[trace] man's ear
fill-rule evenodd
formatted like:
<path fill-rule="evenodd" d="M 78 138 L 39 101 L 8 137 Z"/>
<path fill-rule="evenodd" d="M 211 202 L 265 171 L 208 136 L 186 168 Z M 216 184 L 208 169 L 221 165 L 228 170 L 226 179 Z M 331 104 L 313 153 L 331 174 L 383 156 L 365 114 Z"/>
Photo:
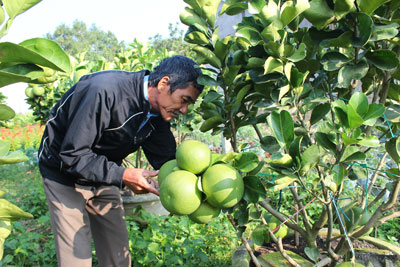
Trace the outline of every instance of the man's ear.
<path fill-rule="evenodd" d="M 169 90 L 169 86 L 170 78 L 167 76 L 165 76 L 161 78 L 157 85 L 157 89 L 160 91 L 165 90 L 165 89 Z"/>

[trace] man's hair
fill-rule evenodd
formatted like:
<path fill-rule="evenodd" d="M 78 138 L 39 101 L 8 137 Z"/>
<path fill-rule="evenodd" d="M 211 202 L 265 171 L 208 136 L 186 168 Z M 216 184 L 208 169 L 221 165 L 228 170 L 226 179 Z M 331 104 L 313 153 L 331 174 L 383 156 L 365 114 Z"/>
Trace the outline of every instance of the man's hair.
<path fill-rule="evenodd" d="M 149 79 L 149 86 L 156 87 L 161 79 L 165 76 L 167 76 L 171 79 L 169 80 L 170 90 L 171 95 L 176 89 L 184 89 L 191 85 L 197 89 L 201 93 L 204 87 L 204 86 L 197 83 L 197 79 L 202 73 L 200 69 L 198 68 L 198 64 L 191 59 L 184 56 L 179 55 L 164 59 L 150 74 Z"/>

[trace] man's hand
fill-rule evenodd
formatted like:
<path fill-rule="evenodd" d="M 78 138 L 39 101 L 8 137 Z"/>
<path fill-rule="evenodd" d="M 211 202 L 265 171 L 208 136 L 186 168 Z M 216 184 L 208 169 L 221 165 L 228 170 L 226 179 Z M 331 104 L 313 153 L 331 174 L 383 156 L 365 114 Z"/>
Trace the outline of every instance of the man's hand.
<path fill-rule="evenodd" d="M 126 186 L 131 189 L 134 193 L 138 194 L 142 194 L 150 192 L 159 195 L 159 193 L 155 186 L 155 182 L 150 179 L 146 179 L 146 177 L 153 177 L 157 175 L 159 171 L 150 171 L 142 169 L 132 168 L 126 168 L 123 175 L 123 181 Z"/>

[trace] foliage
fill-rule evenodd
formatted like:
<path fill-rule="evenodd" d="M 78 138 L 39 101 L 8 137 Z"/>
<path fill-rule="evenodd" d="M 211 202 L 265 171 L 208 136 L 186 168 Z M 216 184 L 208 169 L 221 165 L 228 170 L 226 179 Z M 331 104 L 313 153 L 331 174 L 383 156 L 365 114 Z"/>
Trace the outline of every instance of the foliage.
<path fill-rule="evenodd" d="M 180 16 L 182 22 L 189 27 L 184 40 L 196 45 L 193 49 L 197 54 L 196 58 L 210 74 L 202 77 L 198 80 L 209 87 L 198 110 L 204 120 L 200 128 L 202 132 L 221 133 L 230 141 L 235 152 L 241 152 L 244 147 L 239 145 L 237 133 L 243 126 L 252 126 L 267 157 L 252 171 L 260 174 L 268 174 L 272 181 L 263 186 L 274 193 L 288 188 L 297 208 L 282 204 L 282 212 L 273 207 L 257 188 L 255 175 L 245 187 L 252 192 L 257 192 L 257 197 L 247 195 L 246 202 L 229 211 L 233 216 L 241 234 L 251 222 L 263 224 L 262 213 L 269 213 L 305 238 L 309 252 L 316 247 L 316 238 L 321 228 L 340 229 L 339 245 L 333 250 L 329 235 L 326 247 L 331 262 L 338 262 L 351 248 L 348 236 L 356 239 L 367 233 L 372 228 L 398 215 L 399 205 L 396 201 L 400 187 L 399 171 L 400 149 L 398 138 L 399 96 L 399 1 L 327 1 L 323 0 L 279 1 L 225 1 L 220 5 L 220 1 L 200 1 L 184 0 L 188 5 Z M 236 26 L 234 35 L 220 36 L 217 20 L 218 15 L 234 15 L 247 13 Z M 391 158 L 395 168 L 381 170 L 383 165 L 370 166 L 367 157 L 368 151 L 380 151 L 385 148 Z M 351 193 L 345 187 L 349 181 L 367 177 L 365 184 Z M 256 222 L 249 219 L 249 209 L 253 206 L 265 208 Z M 379 174 L 384 179 L 383 186 L 378 189 L 383 193 L 371 196 L 371 190 Z M 324 207 L 310 219 L 309 202 L 314 202 Z M 366 224 L 359 225 L 363 212 L 368 210 L 374 212 Z M 299 222 L 285 220 L 300 207 Z M 269 234 L 276 243 L 282 242 L 266 230 L 265 235 Z M 352 197 L 346 206 L 340 199 Z M 390 193 L 387 200 L 380 199 L 385 192 Z M 261 126 L 267 128 L 264 132 L 260 131 Z M 360 167 L 363 171 L 357 172 L 356 167 Z M 386 154 L 381 158 L 384 163 Z"/>
<path fill-rule="evenodd" d="M 145 220 L 148 224 L 146 228 L 140 228 L 139 224 L 127 218 L 128 222 L 129 238 L 131 241 L 131 245 L 130 249 L 132 254 L 133 266 L 184 266 L 188 265 L 193 266 L 225 266 L 230 264 L 231 254 L 238 246 L 238 242 L 234 236 L 234 230 L 227 220 L 220 216 L 207 225 L 196 224 L 192 222 L 185 216 L 165 216 L 155 217 L 142 210 L 137 213 L 135 219 Z"/>
<path fill-rule="evenodd" d="M 100 58 L 104 58 L 108 61 L 113 60 L 115 53 L 121 50 L 124 46 L 124 44 L 118 41 L 117 37 L 110 31 L 106 32 L 100 29 L 94 24 L 89 27 L 83 22 L 76 19 L 70 27 L 65 24 L 62 24 L 56 27 L 54 33 L 50 34 L 51 33 L 46 34 L 46 38 L 54 41 L 59 44 L 62 49 L 69 55 L 85 54 L 84 59 L 90 61 L 97 60 Z"/>
<path fill-rule="evenodd" d="M 169 30 L 169 35 L 167 38 L 163 38 L 159 33 L 149 38 L 149 42 L 151 47 L 157 51 L 161 51 L 165 49 L 170 51 L 174 51 L 177 55 L 183 55 L 189 57 L 193 57 L 194 53 L 191 49 L 194 45 L 184 42 L 183 41 L 184 35 L 184 31 L 179 28 L 180 24 L 179 26 L 178 22 L 174 25 L 170 23 L 168 28 Z"/>
<path fill-rule="evenodd" d="M 46 83 L 52 81 L 54 74 L 58 71 L 65 72 L 70 70 L 71 66 L 67 56 L 55 42 L 42 38 L 33 38 L 17 44 L 9 42 L 0 42 L 0 87 L 17 82 Z M 41 0 L 2 0 L 0 3 L 0 34 L 0 38 L 4 36 L 8 31 L 15 17 L 37 4 Z M 32 217 L 32 215 L 22 210 L 5 199 L 0 199 L 0 228 L 1 232 L 0 241 L 0 260 L 3 256 L 3 245 L 5 240 L 11 233 L 11 222 Z M 13 164 L 28 160 L 25 154 L 19 150 L 12 151 L 9 142 L 0 139 L 0 165 Z M 0 104 L 0 121 L 6 121 L 11 119 L 16 115 L 13 109 L 4 104 Z"/>

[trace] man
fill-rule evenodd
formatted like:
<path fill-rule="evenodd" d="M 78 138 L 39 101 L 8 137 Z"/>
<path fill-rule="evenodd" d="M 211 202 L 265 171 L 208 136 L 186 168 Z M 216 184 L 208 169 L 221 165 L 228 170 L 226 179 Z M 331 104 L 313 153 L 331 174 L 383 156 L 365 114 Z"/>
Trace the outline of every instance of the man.
<path fill-rule="evenodd" d="M 46 126 L 39 151 L 39 166 L 47 199 L 55 241 L 59 266 L 91 266 L 92 257 L 91 238 L 93 238 L 97 256 L 100 266 L 130 266 L 129 244 L 120 190 L 124 184 L 136 193 L 158 193 L 153 183 L 145 178 L 157 175 L 158 171 L 120 167 L 121 161 L 141 146 L 152 167 L 157 170 L 165 162 L 175 157 L 176 145 L 174 137 L 170 130 L 169 121 L 178 114 L 187 112 L 188 105 L 195 102 L 204 87 L 197 83 L 197 77 L 202 74 L 193 60 L 182 56 L 175 56 L 165 60 L 151 72 L 103 71 L 84 76 L 71 88 L 53 108 Z"/>

